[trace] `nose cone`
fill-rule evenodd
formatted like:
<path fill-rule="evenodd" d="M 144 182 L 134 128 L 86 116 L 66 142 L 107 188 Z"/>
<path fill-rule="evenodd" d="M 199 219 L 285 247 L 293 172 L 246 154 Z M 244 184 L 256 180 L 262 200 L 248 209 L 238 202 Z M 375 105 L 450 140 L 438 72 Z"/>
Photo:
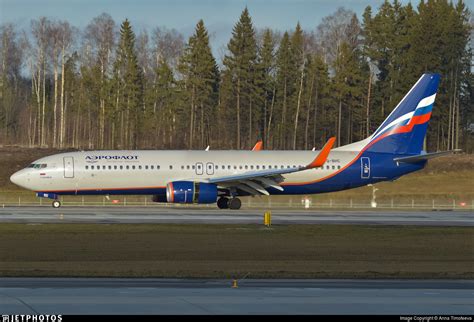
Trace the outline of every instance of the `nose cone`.
<path fill-rule="evenodd" d="M 26 188 L 25 186 L 27 182 L 26 174 L 24 170 L 21 170 L 15 173 L 10 177 L 10 181 L 15 184 L 21 187 Z"/>
<path fill-rule="evenodd" d="M 10 181 L 13 183 L 17 185 L 19 184 L 19 178 L 20 176 L 18 172 L 14 173 L 12 176 L 11 174 Z"/>

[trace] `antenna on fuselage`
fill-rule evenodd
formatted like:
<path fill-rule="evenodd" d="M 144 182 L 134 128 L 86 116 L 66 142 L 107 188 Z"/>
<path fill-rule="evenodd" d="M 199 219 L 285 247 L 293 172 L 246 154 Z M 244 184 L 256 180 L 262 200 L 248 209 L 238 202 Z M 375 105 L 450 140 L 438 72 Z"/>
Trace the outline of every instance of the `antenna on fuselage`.
<path fill-rule="evenodd" d="M 205 151 L 209 151 L 210 147 L 209 145 L 208 145 L 205 150 Z"/>

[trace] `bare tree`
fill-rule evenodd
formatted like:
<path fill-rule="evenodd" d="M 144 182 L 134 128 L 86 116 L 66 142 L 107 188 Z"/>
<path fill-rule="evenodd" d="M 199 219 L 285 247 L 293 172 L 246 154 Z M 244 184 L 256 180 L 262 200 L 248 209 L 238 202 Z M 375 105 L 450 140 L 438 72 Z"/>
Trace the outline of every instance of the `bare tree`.
<path fill-rule="evenodd" d="M 185 41 L 183 35 L 174 29 L 168 29 L 164 27 L 158 27 L 153 30 L 152 35 L 153 50 L 154 60 L 154 67 L 157 67 L 160 63 L 162 59 L 167 62 L 170 67 L 176 70 L 177 65 L 179 57 L 182 55 L 185 45 Z"/>
<path fill-rule="evenodd" d="M 98 63 L 100 70 L 100 77 L 99 120 L 99 147 L 103 149 L 105 140 L 105 128 L 106 106 L 106 81 L 111 72 L 112 63 L 111 63 L 112 53 L 115 43 L 117 32 L 115 22 L 109 14 L 103 13 L 99 16 L 94 18 L 85 29 L 85 37 L 86 41 L 91 48 L 90 57 L 94 64 Z"/>
<path fill-rule="evenodd" d="M 72 27 L 70 26 L 68 22 L 64 21 L 59 24 L 60 37 L 61 53 L 61 87 L 60 110 L 60 124 L 59 145 L 60 149 L 64 147 L 65 133 L 66 112 L 65 97 L 65 80 L 66 82 L 65 70 L 66 62 L 70 55 L 70 50 L 72 46 L 73 42 L 73 36 L 74 32 Z"/>
<path fill-rule="evenodd" d="M 32 74 L 34 91 L 36 96 L 36 101 L 38 109 L 38 113 L 37 120 L 38 124 L 37 128 L 38 132 L 38 143 L 42 146 L 46 145 L 46 125 L 45 121 L 46 115 L 46 74 L 47 62 L 46 55 L 50 43 L 48 35 L 49 27 L 51 23 L 46 17 L 41 17 L 37 20 L 31 20 L 31 26 L 32 32 L 35 42 L 35 46 L 32 54 L 35 60 L 35 63 L 30 64 L 30 68 L 32 68 Z"/>
<path fill-rule="evenodd" d="M 337 57 L 342 43 L 347 43 L 351 48 L 355 48 L 359 42 L 359 36 L 361 31 L 359 23 L 356 15 L 353 11 L 340 7 L 334 14 L 324 17 L 318 26 L 316 35 L 317 39 L 318 47 L 324 49 L 323 52 L 326 61 L 330 66 Z"/>

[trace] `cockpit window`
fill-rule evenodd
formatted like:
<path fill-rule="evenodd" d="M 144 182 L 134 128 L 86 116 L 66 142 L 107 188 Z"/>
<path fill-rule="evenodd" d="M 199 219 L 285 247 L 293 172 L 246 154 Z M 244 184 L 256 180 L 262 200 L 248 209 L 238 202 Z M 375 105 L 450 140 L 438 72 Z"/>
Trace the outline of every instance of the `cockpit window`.
<path fill-rule="evenodd" d="M 31 164 L 27 167 L 30 168 L 40 169 L 48 167 L 47 166 L 47 164 Z"/>

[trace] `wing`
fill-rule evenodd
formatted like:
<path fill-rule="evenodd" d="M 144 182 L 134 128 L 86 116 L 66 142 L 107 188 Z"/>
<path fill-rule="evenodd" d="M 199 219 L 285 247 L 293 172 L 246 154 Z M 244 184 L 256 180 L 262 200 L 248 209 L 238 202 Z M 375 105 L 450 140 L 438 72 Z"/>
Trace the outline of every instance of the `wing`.
<path fill-rule="evenodd" d="M 268 191 L 265 189 L 270 187 L 281 191 L 285 191 L 280 185 L 284 180 L 283 174 L 287 174 L 306 170 L 323 166 L 335 141 L 335 137 L 331 137 L 312 162 L 307 165 L 302 167 L 279 169 L 273 169 L 257 171 L 253 171 L 229 176 L 225 176 L 207 179 L 205 182 L 217 184 L 219 186 L 231 190 L 239 189 L 253 195 L 269 195 Z"/>

